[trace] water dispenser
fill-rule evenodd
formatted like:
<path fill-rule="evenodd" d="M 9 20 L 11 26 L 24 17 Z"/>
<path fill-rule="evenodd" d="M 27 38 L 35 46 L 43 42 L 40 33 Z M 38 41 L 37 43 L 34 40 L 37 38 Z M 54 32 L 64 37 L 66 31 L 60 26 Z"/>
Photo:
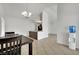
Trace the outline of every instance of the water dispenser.
<path fill-rule="evenodd" d="M 76 50 L 76 26 L 69 26 L 69 48 L 73 50 Z"/>

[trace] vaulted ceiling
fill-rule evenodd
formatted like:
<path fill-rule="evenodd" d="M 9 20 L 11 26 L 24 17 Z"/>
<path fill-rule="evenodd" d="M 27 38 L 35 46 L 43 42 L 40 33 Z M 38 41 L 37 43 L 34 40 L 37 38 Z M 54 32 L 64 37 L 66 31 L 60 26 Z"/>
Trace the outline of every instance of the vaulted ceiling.
<path fill-rule="evenodd" d="M 3 3 L 5 4 L 1 4 L 3 9 L 4 16 L 7 17 L 14 17 L 23 18 L 23 15 L 22 17 L 21 12 L 25 10 L 25 8 L 28 8 L 29 11 L 32 12 L 32 15 L 30 19 L 39 19 L 40 13 L 44 10 L 48 11 L 47 12 L 51 23 L 52 22 L 55 20 L 56 20 L 57 16 L 57 4 L 51 3 Z M 46 9 L 47 9 L 48 10 L 46 10 Z"/>

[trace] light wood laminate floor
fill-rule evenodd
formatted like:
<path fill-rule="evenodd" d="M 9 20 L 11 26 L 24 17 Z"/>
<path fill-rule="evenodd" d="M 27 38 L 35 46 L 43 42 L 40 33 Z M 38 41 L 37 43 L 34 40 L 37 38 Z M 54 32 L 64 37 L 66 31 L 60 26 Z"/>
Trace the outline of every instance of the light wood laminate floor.
<path fill-rule="evenodd" d="M 49 37 L 48 38 L 45 38 L 40 40 L 34 40 L 34 42 L 33 42 L 33 55 L 78 55 L 79 54 L 79 50 L 74 51 L 63 45 L 61 45 L 56 42 L 57 36 L 56 35 L 49 35 Z M 26 51 L 26 48 L 25 47 L 22 47 L 22 50 L 23 50 L 22 53 L 23 55 L 26 54 L 27 51 Z M 25 52 L 26 51 L 26 52 Z"/>

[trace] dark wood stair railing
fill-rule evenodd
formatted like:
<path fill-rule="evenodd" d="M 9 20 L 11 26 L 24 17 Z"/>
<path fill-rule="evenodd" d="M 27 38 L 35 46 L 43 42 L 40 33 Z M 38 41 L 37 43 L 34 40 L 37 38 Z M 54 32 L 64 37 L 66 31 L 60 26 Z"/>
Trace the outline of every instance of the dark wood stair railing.
<path fill-rule="evenodd" d="M 5 32 L 5 36 L 4 37 L 0 37 L 0 55 L 20 55 L 21 53 L 21 46 L 27 44 L 29 44 L 29 52 L 28 50 L 29 53 L 27 54 L 32 55 L 32 47 L 33 47 L 32 43 L 34 39 L 32 38 L 21 35 L 16 34 L 13 32 Z"/>
<path fill-rule="evenodd" d="M 8 38 L 8 37 L 5 39 L 0 39 L 0 55 L 21 55 L 21 36 L 17 36 L 17 37 Z M 15 45 L 15 43 L 16 43 L 16 44 Z"/>

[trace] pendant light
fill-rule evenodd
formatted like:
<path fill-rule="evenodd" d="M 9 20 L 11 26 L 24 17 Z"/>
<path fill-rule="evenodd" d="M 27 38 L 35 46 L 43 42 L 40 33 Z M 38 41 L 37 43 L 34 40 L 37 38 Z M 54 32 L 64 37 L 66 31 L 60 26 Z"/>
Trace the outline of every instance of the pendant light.
<path fill-rule="evenodd" d="M 31 17 L 32 13 L 29 11 L 27 11 L 29 10 L 25 8 L 25 9 L 21 14 L 25 17 Z"/>

